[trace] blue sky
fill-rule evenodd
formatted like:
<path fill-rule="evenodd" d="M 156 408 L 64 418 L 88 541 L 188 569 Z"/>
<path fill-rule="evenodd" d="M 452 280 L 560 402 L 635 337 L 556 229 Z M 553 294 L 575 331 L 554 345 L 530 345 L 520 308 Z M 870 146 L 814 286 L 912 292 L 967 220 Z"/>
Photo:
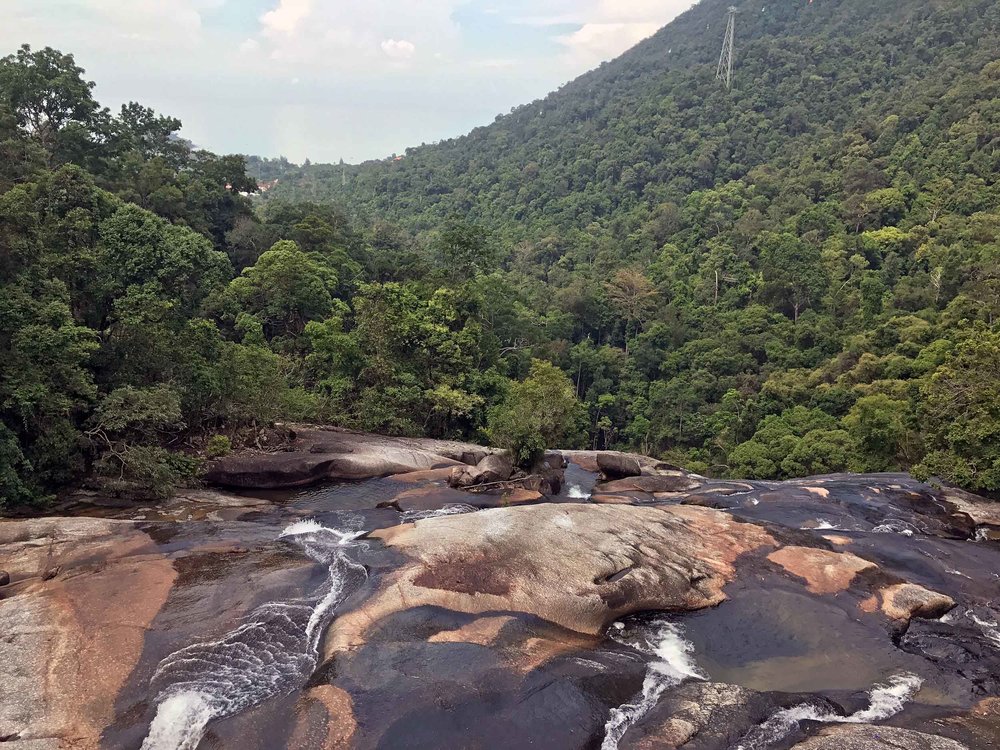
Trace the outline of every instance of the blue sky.
<path fill-rule="evenodd" d="M 184 136 L 213 151 L 284 155 L 296 161 L 358 161 L 401 152 L 407 147 L 462 134 L 519 105 L 540 97 L 602 61 L 616 56 L 694 4 L 689 0 L 3 0 L 5 21 L 0 27 L 0 52 L 7 53 L 24 43 L 70 51 L 98 84 L 97 97 L 109 107 L 134 99 L 184 121 Z"/>

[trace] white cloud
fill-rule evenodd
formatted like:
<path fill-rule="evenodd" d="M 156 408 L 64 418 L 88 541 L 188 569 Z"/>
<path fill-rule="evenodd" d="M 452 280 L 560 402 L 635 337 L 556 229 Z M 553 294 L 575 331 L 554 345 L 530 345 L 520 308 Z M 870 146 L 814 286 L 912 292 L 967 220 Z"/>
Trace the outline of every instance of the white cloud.
<path fill-rule="evenodd" d="M 587 23 L 574 33 L 557 37 L 557 41 L 566 46 L 573 57 L 584 62 L 606 60 L 617 56 L 660 29 L 660 24 L 655 22 L 619 22 L 615 23 Z"/>
<path fill-rule="evenodd" d="M 272 10 L 265 13 L 261 16 L 260 20 L 265 32 L 289 35 L 293 34 L 299 26 L 310 14 L 313 8 L 313 0 L 280 0 L 278 6 Z"/>
<path fill-rule="evenodd" d="M 381 42 L 380 47 L 385 55 L 395 60 L 404 60 L 412 58 L 416 52 L 416 47 L 412 42 L 405 40 L 387 39 Z"/>
<path fill-rule="evenodd" d="M 203 36 L 203 12 L 222 6 L 223 0 L 131 0 L 125 3 L 118 0 L 81 0 L 80 5 L 96 20 L 105 25 L 110 33 L 121 39 L 160 44 L 165 47 L 175 43 L 190 46 Z"/>
<path fill-rule="evenodd" d="M 596 64 L 619 55 L 656 31 L 692 5 L 691 0 L 586 0 L 582 2 L 567 0 L 547 0 L 532 3 L 530 12 L 512 17 L 511 21 L 518 24 L 536 27 L 577 26 L 577 30 L 554 37 L 555 41 L 566 48 L 566 62 L 575 69 Z"/>
<path fill-rule="evenodd" d="M 249 54 L 256 53 L 260 48 L 260 44 L 256 39 L 248 38 L 241 43 L 239 48 L 242 53 Z"/>

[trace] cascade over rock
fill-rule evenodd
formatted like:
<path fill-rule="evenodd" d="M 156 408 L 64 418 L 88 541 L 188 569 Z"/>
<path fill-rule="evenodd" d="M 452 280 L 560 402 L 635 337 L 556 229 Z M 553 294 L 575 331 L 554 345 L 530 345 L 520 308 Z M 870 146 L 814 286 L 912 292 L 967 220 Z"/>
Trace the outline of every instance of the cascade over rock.
<path fill-rule="evenodd" d="M 377 477 L 247 497 L 193 489 L 168 500 L 122 506 L 82 493 L 62 518 L 0 521 L 0 566 L 11 578 L 0 590 L 0 648 L 9 678 L 0 685 L 0 737 L 25 750 L 60 747 L 165 750 L 214 747 L 245 750 L 462 747 L 683 750 L 767 750 L 773 747 L 939 750 L 988 750 L 999 738 L 1000 613 L 992 609 L 1000 554 L 995 542 L 977 540 L 995 517 L 987 501 L 921 484 L 903 475 L 830 476 L 782 483 L 716 481 L 637 456 L 640 474 L 599 484 L 601 468 L 620 461 L 597 452 L 550 454 L 531 474 L 565 473 L 565 490 L 548 495 L 515 487 L 516 474 L 491 495 L 448 487 L 455 467 L 508 472 L 507 456 L 475 446 L 295 427 L 290 451 L 244 454 L 222 462 L 226 479 L 288 478 L 285 455 L 362 457 Z"/>

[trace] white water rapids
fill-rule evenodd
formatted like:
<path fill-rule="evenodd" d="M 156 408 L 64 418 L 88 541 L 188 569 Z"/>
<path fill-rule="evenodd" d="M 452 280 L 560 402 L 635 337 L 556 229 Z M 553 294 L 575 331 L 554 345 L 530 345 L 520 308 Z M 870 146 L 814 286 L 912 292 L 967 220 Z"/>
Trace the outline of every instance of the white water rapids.
<path fill-rule="evenodd" d="M 215 641 L 191 645 L 171 654 L 159 664 L 151 682 L 159 688 L 157 712 L 141 750 L 195 750 L 210 721 L 235 714 L 275 696 L 289 693 L 301 685 L 316 668 L 320 638 L 335 609 L 367 576 L 365 567 L 348 559 L 347 549 L 361 534 L 326 528 L 314 521 L 300 521 L 286 528 L 280 536 L 298 543 L 312 559 L 329 567 L 329 578 L 317 599 L 263 604 L 248 615 L 243 625 Z"/>
<path fill-rule="evenodd" d="M 894 675 L 886 684 L 876 686 L 869 692 L 869 707 L 848 716 L 843 716 L 806 704 L 782 710 L 776 713 L 765 722 L 751 731 L 735 746 L 734 750 L 764 750 L 788 736 L 804 721 L 828 723 L 866 724 L 885 720 L 901 712 L 907 703 L 921 687 L 923 679 L 911 674 Z"/>
<path fill-rule="evenodd" d="M 979 605 L 966 607 L 962 606 L 956 608 L 941 618 L 941 622 L 947 624 L 956 624 L 963 618 L 973 623 L 987 641 L 994 647 L 1000 649 L 1000 616 L 991 607 Z"/>
<path fill-rule="evenodd" d="M 618 744 L 628 729 L 652 709 L 666 690 L 688 679 L 705 679 L 692 658 L 693 646 L 683 638 L 683 631 L 679 625 L 665 620 L 655 620 L 649 624 L 650 628 L 642 630 L 631 637 L 612 634 L 613 639 L 657 658 L 648 665 L 641 692 L 632 701 L 612 710 L 610 717 L 605 726 L 605 734 L 601 750 L 617 750 Z"/>
<path fill-rule="evenodd" d="M 433 510 L 405 511 L 402 515 L 402 523 L 407 523 L 445 516 L 458 515 L 477 512 L 479 509 L 471 505 L 458 503 L 460 504 L 449 504 L 439 509 Z"/>

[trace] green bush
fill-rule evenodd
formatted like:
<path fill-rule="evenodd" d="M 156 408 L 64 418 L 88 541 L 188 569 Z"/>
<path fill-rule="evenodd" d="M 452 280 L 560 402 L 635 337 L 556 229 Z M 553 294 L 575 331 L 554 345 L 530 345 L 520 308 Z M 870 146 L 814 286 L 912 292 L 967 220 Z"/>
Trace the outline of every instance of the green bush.
<path fill-rule="evenodd" d="M 205 448 L 205 455 L 210 459 L 220 458 L 229 454 L 232 450 L 232 446 L 230 438 L 224 435 L 213 435 L 207 442 Z"/>

